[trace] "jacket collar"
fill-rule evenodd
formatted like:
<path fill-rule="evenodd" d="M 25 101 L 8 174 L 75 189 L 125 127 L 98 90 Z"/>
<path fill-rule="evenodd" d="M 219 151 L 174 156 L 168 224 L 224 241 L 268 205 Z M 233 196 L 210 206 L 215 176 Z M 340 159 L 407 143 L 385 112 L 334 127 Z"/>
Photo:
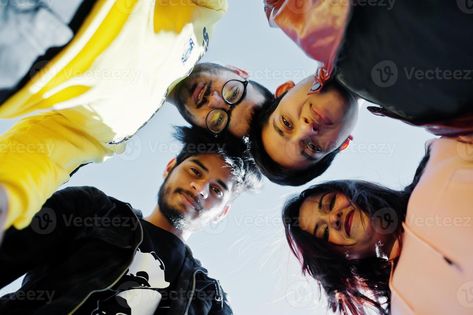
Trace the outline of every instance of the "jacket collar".
<path fill-rule="evenodd" d="M 322 63 L 322 69 L 317 71 L 315 79 L 314 85 L 311 91 L 315 92 L 320 89 L 325 81 L 329 79 L 333 72 L 336 60 L 350 16 L 351 8 L 349 0 L 332 1 L 316 0 L 305 1 L 295 0 L 265 0 L 265 12 L 269 22 L 272 27 L 278 27 L 283 31 L 310 57 Z"/>

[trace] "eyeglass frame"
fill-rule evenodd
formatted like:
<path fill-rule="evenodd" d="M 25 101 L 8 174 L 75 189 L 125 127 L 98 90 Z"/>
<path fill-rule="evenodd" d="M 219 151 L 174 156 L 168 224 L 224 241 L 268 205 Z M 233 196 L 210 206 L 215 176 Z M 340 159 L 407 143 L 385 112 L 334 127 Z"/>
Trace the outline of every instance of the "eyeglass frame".
<path fill-rule="evenodd" d="M 230 106 L 230 110 L 220 109 L 212 109 L 206 116 L 205 121 L 207 130 L 208 130 L 216 137 L 220 136 L 219 135 L 224 133 L 228 128 L 231 118 L 231 113 L 233 110 L 235 106 L 242 102 L 246 95 L 247 91 L 247 87 L 250 81 L 246 80 L 231 79 L 227 81 L 226 81 L 222 87 L 221 93 L 220 93 L 223 100 L 226 104 Z M 229 102 L 225 97 L 223 92 L 227 84 L 232 81 L 236 81 L 241 83 L 242 85 L 243 83 L 243 92 L 240 98 L 240 99 L 233 103 Z M 228 118 L 225 126 L 221 131 L 217 132 L 212 131 L 209 127 L 208 119 L 211 114 L 216 111 L 220 111 L 224 112 L 227 116 Z"/>

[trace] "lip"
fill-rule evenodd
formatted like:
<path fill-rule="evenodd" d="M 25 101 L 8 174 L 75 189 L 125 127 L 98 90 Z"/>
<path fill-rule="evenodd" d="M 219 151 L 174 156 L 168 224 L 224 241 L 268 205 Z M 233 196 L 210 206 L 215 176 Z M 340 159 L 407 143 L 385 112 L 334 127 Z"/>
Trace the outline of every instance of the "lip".
<path fill-rule="evenodd" d="M 183 193 L 180 193 L 184 203 L 193 208 L 194 210 L 199 211 L 201 208 L 200 204 L 196 201 L 194 197 L 189 194 L 185 192 L 181 192 Z"/>
<path fill-rule="evenodd" d="M 201 82 L 199 83 L 198 83 L 193 93 L 192 94 L 192 98 L 195 104 L 198 104 L 201 100 L 205 91 L 205 89 L 207 85 L 206 83 Z"/>
<path fill-rule="evenodd" d="M 350 238 L 351 234 L 351 230 L 352 222 L 355 210 L 353 210 L 347 214 L 345 218 L 345 223 L 344 225 L 346 233 Z"/>

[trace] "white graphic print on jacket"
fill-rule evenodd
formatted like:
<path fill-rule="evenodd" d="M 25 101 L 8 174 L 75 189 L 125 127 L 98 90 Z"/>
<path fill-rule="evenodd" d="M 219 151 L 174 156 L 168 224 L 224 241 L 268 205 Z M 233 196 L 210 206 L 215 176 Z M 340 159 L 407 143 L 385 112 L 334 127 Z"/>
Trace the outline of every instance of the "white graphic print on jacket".
<path fill-rule="evenodd" d="M 98 301 L 97 307 L 92 313 L 92 315 L 130 315 L 132 314 L 153 315 L 161 300 L 161 294 L 155 289 L 161 289 L 169 287 L 169 283 L 165 281 L 165 267 L 162 261 L 154 251 L 148 253 L 142 252 L 138 249 L 130 266 L 125 276 L 120 280 L 116 295 L 110 299 Z"/>

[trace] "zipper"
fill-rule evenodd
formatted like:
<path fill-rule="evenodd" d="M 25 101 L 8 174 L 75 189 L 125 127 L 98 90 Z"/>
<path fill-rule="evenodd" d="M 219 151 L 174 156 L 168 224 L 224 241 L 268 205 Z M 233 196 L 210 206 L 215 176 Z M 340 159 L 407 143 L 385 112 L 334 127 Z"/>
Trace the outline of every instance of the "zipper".
<path fill-rule="evenodd" d="M 199 268 L 195 270 L 193 274 L 193 281 L 192 286 L 191 293 L 189 296 L 189 300 L 188 300 L 184 315 L 188 315 L 188 313 L 196 288 L 196 277 L 199 272 L 200 272 L 207 276 L 208 275 L 206 271 L 205 273 L 205 270 Z"/>
<path fill-rule="evenodd" d="M 131 259 L 128 263 L 128 267 L 124 269 L 120 275 L 113 281 L 113 283 L 106 287 L 102 289 L 98 290 L 94 290 L 89 293 L 86 298 L 83 299 L 72 311 L 67 314 L 70 315 L 77 311 L 90 297 L 92 294 L 98 292 L 105 291 L 111 288 L 125 275 L 129 268 L 128 268 L 132 261 L 133 261 L 135 255 L 134 253 Z M 133 252 L 136 253 L 136 251 L 140 244 L 142 243 L 143 239 L 143 230 L 141 224 L 139 223 L 139 219 L 134 212 L 133 209 L 130 204 L 126 203 L 126 204 L 130 209 L 133 215 L 137 220 L 139 228 L 140 228 L 140 240 L 136 247 L 135 247 Z"/>
<path fill-rule="evenodd" d="M 206 276 L 208 276 L 208 274 L 203 268 L 199 268 L 194 271 L 193 276 L 193 280 L 191 293 L 189 296 L 189 300 L 188 300 L 184 315 L 188 315 L 188 311 L 189 311 L 192 300 L 193 297 L 196 289 L 196 278 L 198 273 L 200 272 L 204 274 Z M 223 309 L 224 300 L 222 290 L 220 284 L 218 280 L 212 279 L 213 283 L 216 287 L 216 295 L 214 299 L 221 304 L 221 308 Z"/>

